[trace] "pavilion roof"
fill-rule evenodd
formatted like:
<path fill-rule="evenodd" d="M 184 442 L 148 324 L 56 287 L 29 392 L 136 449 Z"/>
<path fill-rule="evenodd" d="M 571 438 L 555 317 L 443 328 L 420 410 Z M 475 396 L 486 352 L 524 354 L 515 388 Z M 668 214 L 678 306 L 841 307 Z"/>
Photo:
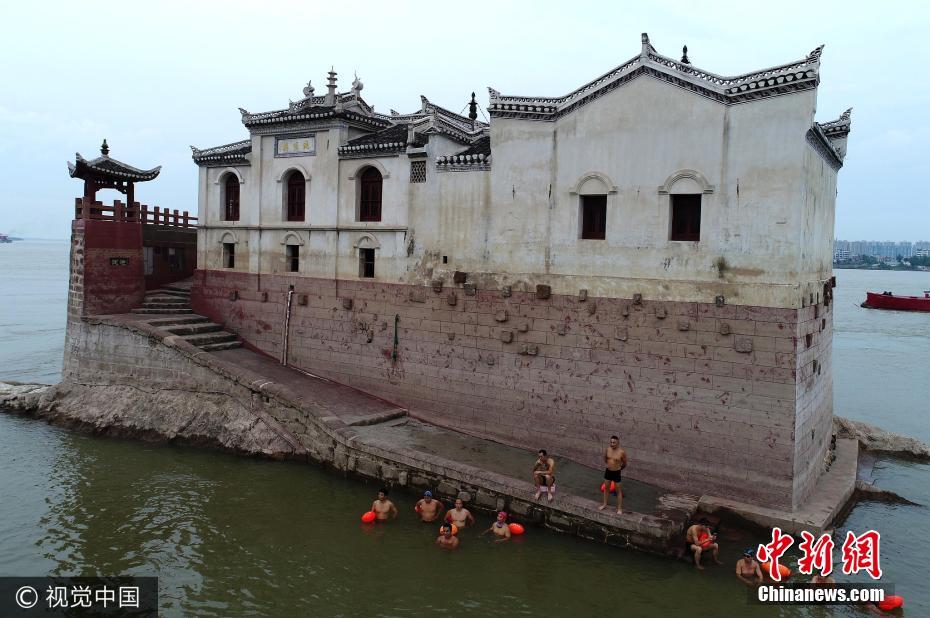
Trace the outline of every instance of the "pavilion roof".
<path fill-rule="evenodd" d="M 85 179 L 139 182 L 152 180 L 160 174 L 161 165 L 147 171 L 124 163 L 109 156 L 109 149 L 105 139 L 101 148 L 101 156 L 90 160 L 85 159 L 80 153 L 75 153 L 75 163 L 68 162 L 69 175 L 74 178 Z"/>

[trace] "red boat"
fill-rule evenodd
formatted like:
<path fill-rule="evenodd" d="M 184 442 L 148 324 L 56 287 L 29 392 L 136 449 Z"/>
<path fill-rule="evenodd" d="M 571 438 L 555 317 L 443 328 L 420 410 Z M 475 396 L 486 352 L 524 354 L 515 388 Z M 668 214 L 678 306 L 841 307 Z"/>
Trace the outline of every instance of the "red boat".
<path fill-rule="evenodd" d="M 898 310 L 911 311 L 921 311 L 930 312 L 930 291 L 924 291 L 924 297 L 914 296 L 897 296 L 888 291 L 880 293 L 867 292 L 867 300 L 860 305 L 865 308 Z"/>

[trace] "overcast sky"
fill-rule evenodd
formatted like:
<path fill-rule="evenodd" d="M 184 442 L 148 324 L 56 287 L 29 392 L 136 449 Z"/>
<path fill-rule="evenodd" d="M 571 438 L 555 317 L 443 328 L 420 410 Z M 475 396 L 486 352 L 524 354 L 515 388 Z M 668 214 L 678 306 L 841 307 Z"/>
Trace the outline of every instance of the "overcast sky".
<path fill-rule="evenodd" d="M 196 211 L 196 172 L 188 145 L 211 146 L 247 138 L 237 107 L 256 112 L 286 107 L 310 78 L 321 95 L 330 64 L 339 72 L 340 90 L 347 90 L 356 70 L 365 85 L 363 96 L 381 112 L 417 110 L 420 93 L 455 112 L 463 108 L 472 89 L 486 107 L 488 85 L 508 94 L 560 96 L 639 53 L 641 32 L 647 32 L 659 52 L 676 58 L 686 43 L 693 65 L 722 75 L 739 74 L 800 59 L 816 46 L 824 43 L 816 120 L 828 121 L 853 106 L 853 128 L 838 185 L 836 237 L 847 239 L 930 240 L 930 197 L 918 187 L 930 176 L 928 113 L 930 109 L 930 11 L 923 3 L 731 2 L 403 2 L 223 1 L 97 2 L 2 2 L 0 23 L 0 231 L 30 237 L 67 238 L 74 197 L 82 192 L 81 182 L 68 178 L 66 163 L 78 151 L 87 158 L 98 156 L 101 139 L 107 137 L 113 157 L 140 167 L 163 166 L 160 178 L 137 187 L 136 198 L 151 205 Z"/>

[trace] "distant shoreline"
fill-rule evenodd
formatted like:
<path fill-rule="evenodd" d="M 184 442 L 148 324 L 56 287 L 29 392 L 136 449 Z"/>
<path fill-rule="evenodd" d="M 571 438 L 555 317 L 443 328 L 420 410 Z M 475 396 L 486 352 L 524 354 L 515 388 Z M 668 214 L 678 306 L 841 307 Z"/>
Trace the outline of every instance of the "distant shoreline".
<path fill-rule="evenodd" d="M 861 264 L 839 264 L 833 263 L 833 269 L 856 270 L 883 271 L 897 271 L 930 272 L 930 268 L 918 266 L 903 266 L 901 265 L 895 266 Z"/>

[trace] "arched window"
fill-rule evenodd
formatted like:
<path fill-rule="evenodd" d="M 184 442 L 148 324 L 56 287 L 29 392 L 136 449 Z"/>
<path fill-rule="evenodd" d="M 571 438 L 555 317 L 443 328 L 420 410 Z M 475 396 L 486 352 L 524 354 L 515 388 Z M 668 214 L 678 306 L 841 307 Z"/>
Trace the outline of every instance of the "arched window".
<path fill-rule="evenodd" d="M 295 170 L 289 174 L 286 184 L 286 217 L 287 221 L 305 221 L 305 197 L 306 182 L 304 177 L 299 171 Z"/>
<path fill-rule="evenodd" d="M 359 221 L 366 222 L 377 222 L 381 221 L 382 198 L 382 185 L 383 181 L 381 173 L 375 167 L 369 167 L 361 174 L 360 185 Z"/>
<path fill-rule="evenodd" d="M 236 175 L 232 173 L 228 173 L 225 180 L 224 187 L 223 219 L 227 221 L 239 221 L 240 189 L 240 185 L 239 180 Z"/>

